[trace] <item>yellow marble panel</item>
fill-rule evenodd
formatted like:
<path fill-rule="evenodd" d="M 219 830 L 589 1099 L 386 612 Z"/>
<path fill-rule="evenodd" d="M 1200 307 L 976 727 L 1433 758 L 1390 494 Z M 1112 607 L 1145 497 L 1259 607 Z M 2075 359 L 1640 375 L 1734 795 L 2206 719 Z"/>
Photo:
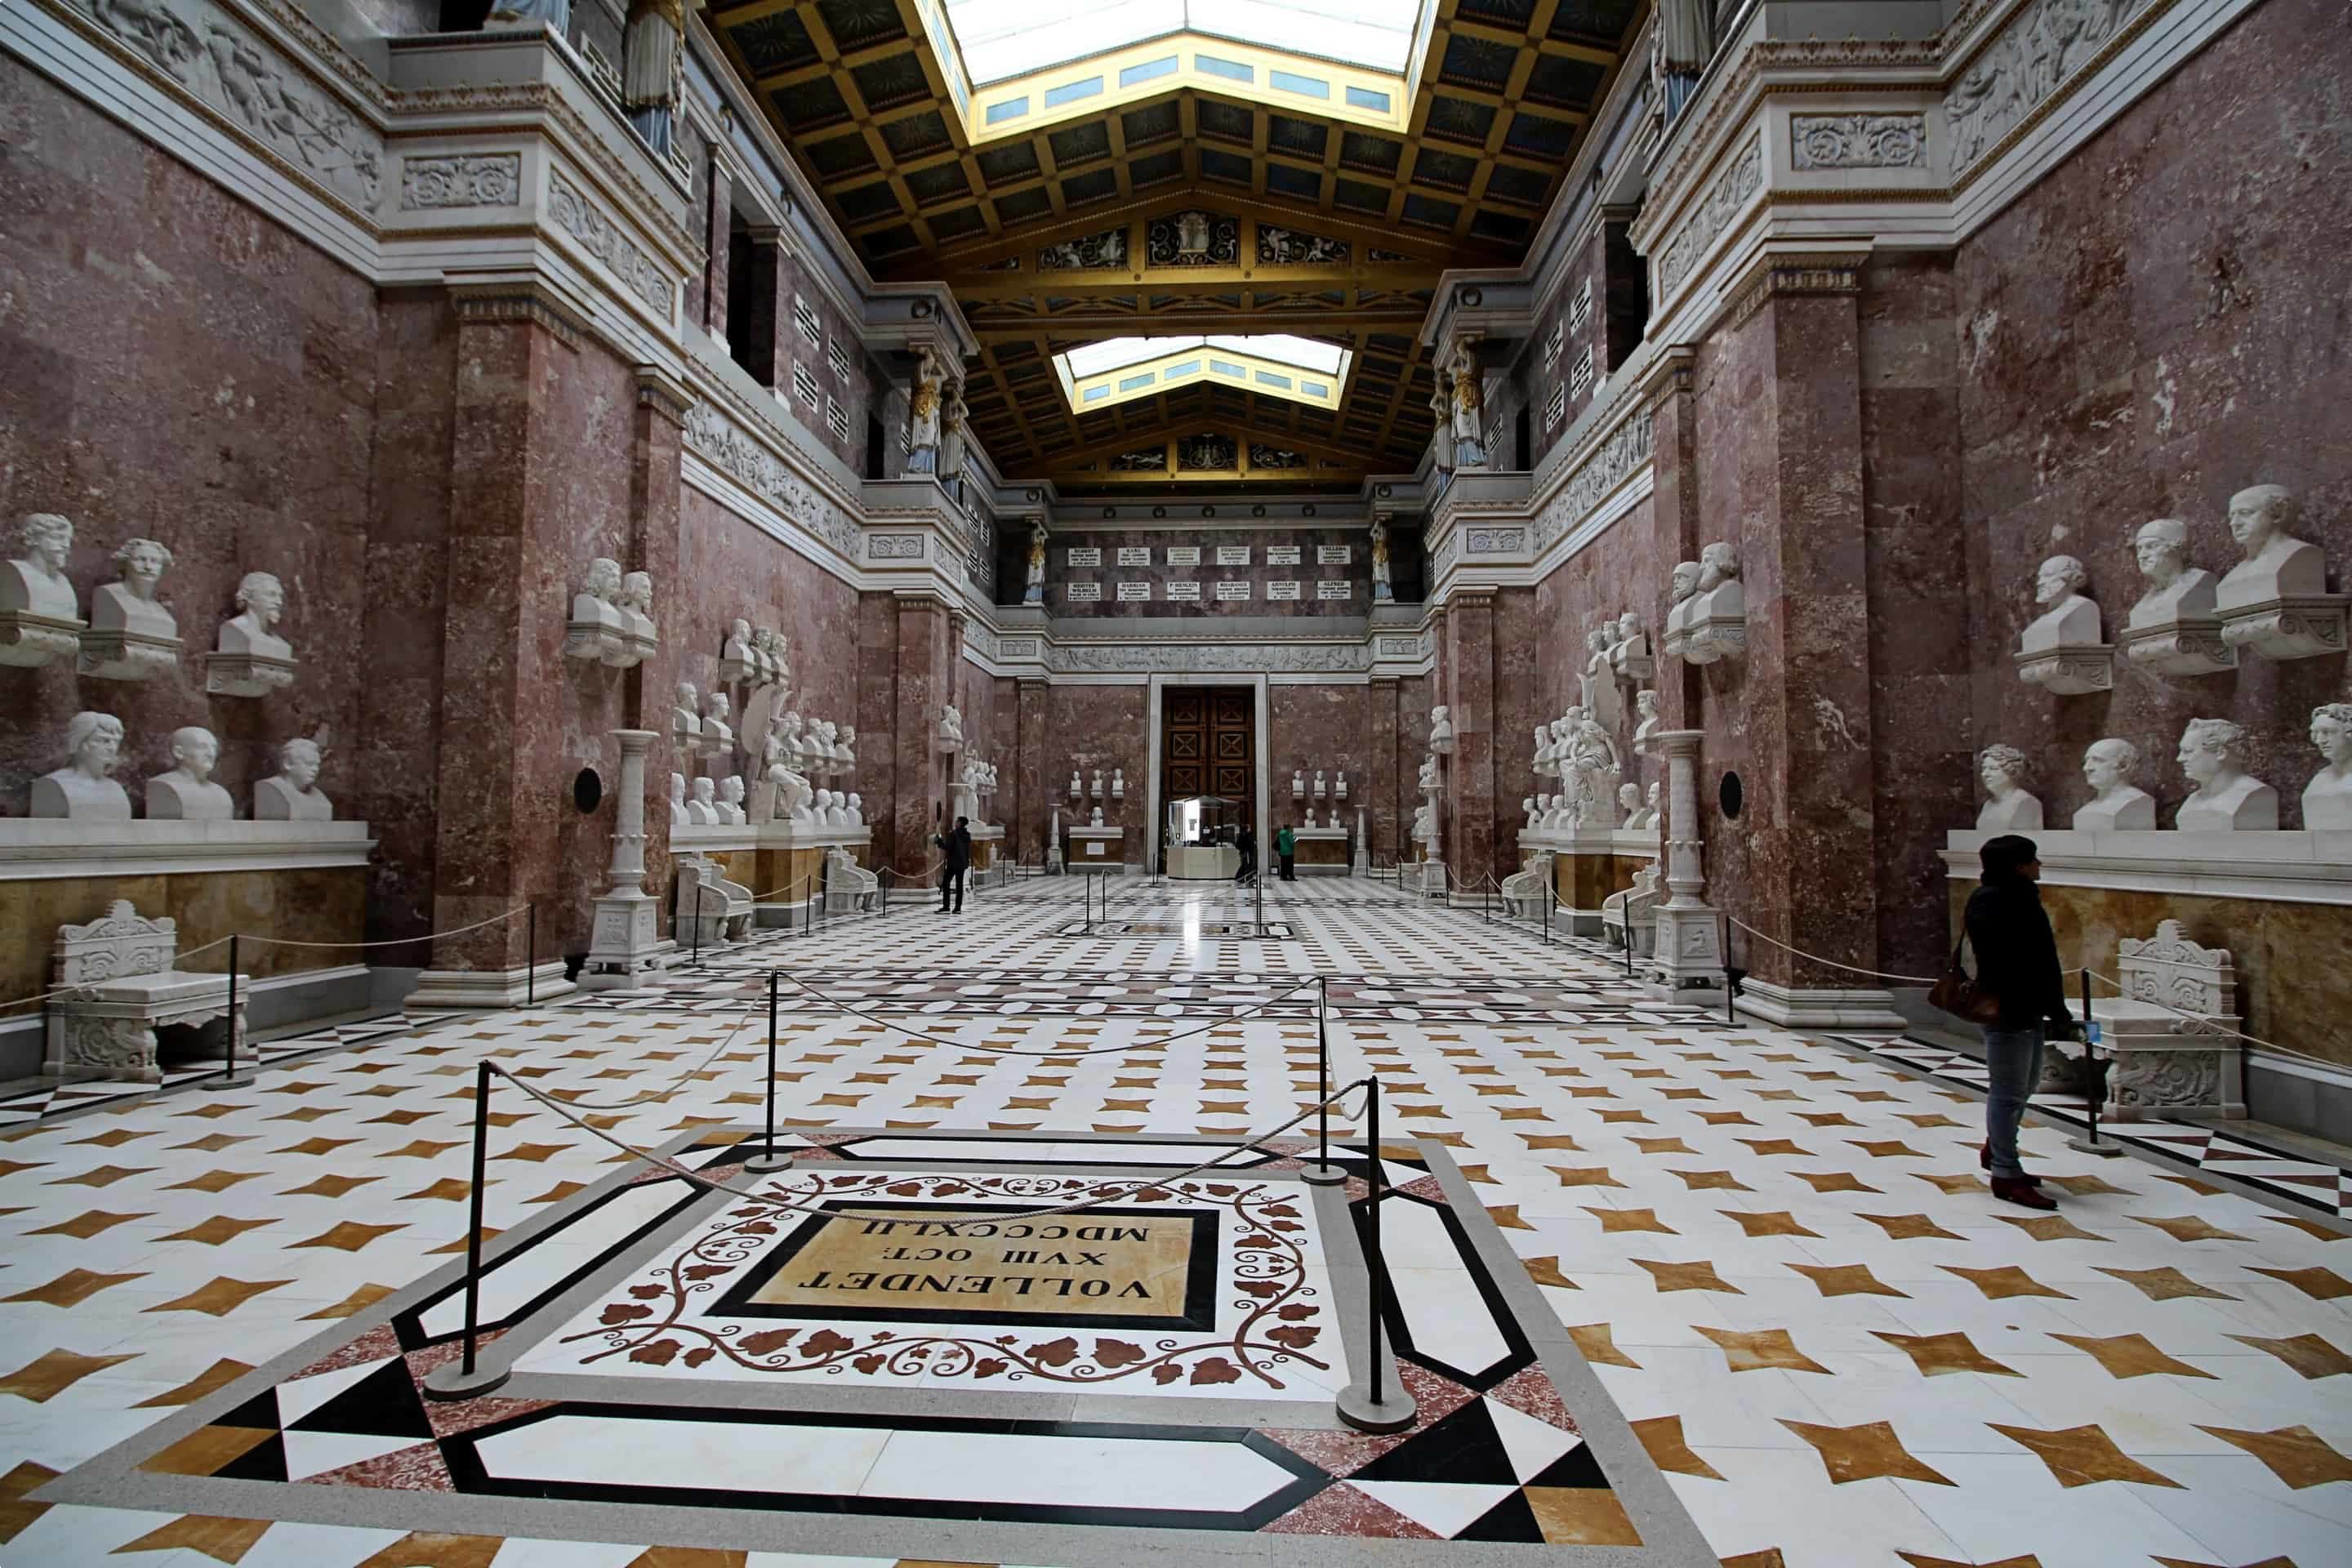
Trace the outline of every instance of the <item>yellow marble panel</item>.
<path fill-rule="evenodd" d="M 307 942 L 359 941 L 364 934 L 365 869 L 351 867 L 28 879 L 0 882 L 0 927 L 16 939 L 0 945 L 0 1001 L 37 993 L 50 985 L 50 956 L 58 926 L 97 920 L 118 900 L 129 900 L 142 917 L 175 919 L 180 949 L 186 952 L 231 933 L 286 937 Z M 257 942 L 241 944 L 239 969 L 252 975 L 276 975 L 363 962 L 357 948 L 291 948 Z M 187 967 L 195 970 L 224 970 L 227 952 L 223 949 L 194 957 Z"/>
<path fill-rule="evenodd" d="M 1560 902 L 1570 908 L 1588 910 L 1599 909 L 1609 895 L 1631 887 L 1635 874 L 1647 860 L 1601 854 L 1557 854 L 1553 858 L 1555 888 Z"/>
<path fill-rule="evenodd" d="M 2151 937 L 2163 919 L 2179 920 L 2188 938 L 2203 945 L 2225 947 L 2232 953 L 2246 1033 L 2281 1046 L 2352 1067 L 2352 1040 L 2341 1025 L 2352 1012 L 2352 911 L 2339 907 L 2273 900 L 2043 884 L 2042 893 L 2065 967 L 2087 964 L 2105 975 L 2116 975 L 2121 939 Z M 1958 941 L 1967 898 L 1979 884 L 1956 879 L 1948 883 L 1950 939 Z M 2079 1010 L 2079 980 L 2069 985 Z M 2095 994 L 2113 994 L 2112 989 L 2099 984 Z"/>

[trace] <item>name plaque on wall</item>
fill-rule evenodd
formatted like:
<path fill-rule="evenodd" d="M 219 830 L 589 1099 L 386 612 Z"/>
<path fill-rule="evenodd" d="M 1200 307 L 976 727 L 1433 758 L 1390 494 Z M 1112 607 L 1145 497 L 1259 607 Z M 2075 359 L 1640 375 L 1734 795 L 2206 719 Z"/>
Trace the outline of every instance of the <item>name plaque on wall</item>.
<path fill-rule="evenodd" d="M 1150 547 L 1118 547 L 1116 555 L 1117 564 L 1123 566 L 1149 566 L 1151 563 L 1151 552 Z"/>
<path fill-rule="evenodd" d="M 1148 581 L 1121 581 L 1117 585 L 1117 599 L 1121 602 L 1147 601 L 1151 598 L 1151 584 Z"/>
<path fill-rule="evenodd" d="M 1333 564 L 1350 564 L 1352 560 L 1352 545 L 1318 545 L 1317 549 L 1317 563 L 1325 565 Z"/>
<path fill-rule="evenodd" d="M 1347 600 L 1352 596 L 1352 583 L 1344 580 L 1318 582 L 1318 600 Z"/>
<path fill-rule="evenodd" d="M 1301 597 L 1301 584 L 1297 581 L 1270 581 L 1267 584 L 1267 598 L 1271 601 L 1296 601 Z"/>
<path fill-rule="evenodd" d="M 1215 598 L 1219 601 L 1238 601 L 1252 599 L 1254 584 L 1246 582 L 1220 582 L 1215 586 Z"/>
<path fill-rule="evenodd" d="M 1200 547 L 1182 547 L 1170 546 L 1166 552 L 1167 565 L 1175 566 L 1196 566 L 1200 564 L 1202 553 Z"/>
<path fill-rule="evenodd" d="M 1302 548 L 1296 545 L 1267 546 L 1265 559 L 1267 565 L 1297 565 L 1302 563 Z"/>
<path fill-rule="evenodd" d="M 1198 602 L 1202 599 L 1201 584 L 1196 580 L 1180 580 L 1168 582 L 1165 585 L 1165 596 L 1167 600 Z"/>
<path fill-rule="evenodd" d="M 1071 567 L 1096 567 L 1101 564 L 1102 553 L 1099 547 L 1071 547 L 1066 552 L 1066 564 Z"/>
<path fill-rule="evenodd" d="M 1252 547 L 1244 545 L 1238 546 L 1220 545 L 1215 549 L 1215 563 L 1221 566 L 1236 565 L 1250 565 L 1252 558 Z"/>
<path fill-rule="evenodd" d="M 1096 583 L 1074 584 L 1065 584 L 1065 597 L 1067 602 L 1091 602 L 1099 601 L 1101 597 L 1101 585 Z"/>

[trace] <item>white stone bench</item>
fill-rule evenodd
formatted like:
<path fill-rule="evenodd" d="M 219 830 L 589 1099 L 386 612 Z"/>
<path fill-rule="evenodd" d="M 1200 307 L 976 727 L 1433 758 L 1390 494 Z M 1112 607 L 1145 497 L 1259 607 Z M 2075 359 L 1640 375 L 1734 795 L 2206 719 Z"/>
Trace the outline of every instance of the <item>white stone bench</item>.
<path fill-rule="evenodd" d="M 861 868 L 845 847 L 835 846 L 826 851 L 824 887 L 826 914 L 871 911 L 880 901 L 878 875 Z"/>
<path fill-rule="evenodd" d="M 2242 1083 L 2243 1053 L 2232 956 L 2227 949 L 2204 947 L 2185 938 L 2180 921 L 2165 920 L 2152 938 L 2121 940 L 2116 974 L 2123 994 L 2094 997 L 2091 1015 L 2101 1029 L 2097 1054 L 2109 1061 L 2104 1115 L 2118 1121 L 2173 1116 L 2243 1118 L 2247 1113 Z M 2078 1045 L 2059 1048 L 2069 1057 L 2082 1054 Z"/>
<path fill-rule="evenodd" d="M 675 862 L 680 888 L 679 897 L 685 918 L 690 922 L 687 940 L 711 946 L 748 938 L 754 913 L 752 894 L 748 888 L 727 879 L 714 861 L 701 855 L 683 855 Z"/>
<path fill-rule="evenodd" d="M 1553 897 L 1553 855 L 1549 851 L 1538 850 L 1528 853 L 1521 870 L 1504 879 L 1500 885 L 1507 912 L 1513 917 L 1541 921 L 1544 917 L 1546 902 Z"/>
<path fill-rule="evenodd" d="M 1660 867 L 1654 863 L 1637 871 L 1632 887 L 1608 896 L 1602 902 L 1601 918 L 1604 935 L 1619 946 L 1629 945 L 1637 958 L 1654 955 L 1657 908 L 1663 898 Z"/>
<path fill-rule="evenodd" d="M 144 920 L 129 900 L 116 900 L 103 918 L 87 924 L 60 926 L 54 948 L 55 984 L 73 988 L 47 1003 L 46 1072 L 63 1078 L 116 1078 L 158 1083 L 162 1078 L 155 1031 L 158 1027 L 195 1026 L 224 1018 L 230 1049 L 247 1061 L 257 1056 L 245 1038 L 244 997 L 250 977 L 239 975 L 236 1016 L 229 1017 L 230 981 L 228 974 L 177 971 L 175 920 Z"/>

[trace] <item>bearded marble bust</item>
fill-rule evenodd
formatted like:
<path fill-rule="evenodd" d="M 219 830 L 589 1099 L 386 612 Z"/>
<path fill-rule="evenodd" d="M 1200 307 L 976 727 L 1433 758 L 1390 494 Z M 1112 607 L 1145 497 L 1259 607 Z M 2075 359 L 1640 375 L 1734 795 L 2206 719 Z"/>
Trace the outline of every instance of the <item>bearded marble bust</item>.
<path fill-rule="evenodd" d="M 2082 593 L 2088 584 L 2087 571 L 2077 558 L 2062 554 L 2044 561 L 2036 575 L 2035 599 L 2044 612 L 2024 628 L 2021 641 L 2021 651 L 2032 653 L 2070 647 L 2096 646 L 2102 641 L 2099 607 Z"/>

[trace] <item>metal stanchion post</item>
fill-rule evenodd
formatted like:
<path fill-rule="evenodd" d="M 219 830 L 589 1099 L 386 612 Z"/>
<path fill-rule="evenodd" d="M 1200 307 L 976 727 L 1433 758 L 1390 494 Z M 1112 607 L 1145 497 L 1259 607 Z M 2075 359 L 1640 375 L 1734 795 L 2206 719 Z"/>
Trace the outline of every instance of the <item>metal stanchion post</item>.
<path fill-rule="evenodd" d="M 2071 1150 L 2105 1157 L 2116 1157 L 2126 1152 L 2125 1145 L 2101 1135 L 2098 1120 L 2099 1103 L 2102 1094 L 2092 1019 L 2091 975 L 2086 964 L 2082 971 L 2082 992 L 2084 1072 L 2087 1092 L 2087 1137 L 2067 1140 Z"/>
<path fill-rule="evenodd" d="M 527 940 L 526 987 L 526 1006 L 535 1005 L 536 929 L 536 903 L 533 900 L 529 908 Z"/>
<path fill-rule="evenodd" d="M 1318 1111 L 1318 1160 L 1301 1167 L 1299 1179 L 1312 1185 L 1343 1185 L 1347 1174 L 1330 1159 L 1328 1103 L 1331 1096 L 1328 1040 L 1328 977 L 1318 976 L 1318 1093 L 1322 1101 Z"/>
<path fill-rule="evenodd" d="M 463 1349 L 460 1361 L 445 1363 L 425 1377 L 423 1387 L 426 1396 L 441 1400 L 462 1400 L 487 1393 L 507 1383 L 509 1373 L 505 1370 L 486 1373 L 478 1369 L 478 1319 L 488 1121 L 488 1106 L 491 1076 L 491 1066 L 486 1058 L 478 1064 L 476 1120 L 466 1268 Z"/>
<path fill-rule="evenodd" d="M 1412 1426 L 1417 1416 L 1416 1402 L 1401 1385 L 1392 1386 L 1386 1375 L 1384 1342 L 1387 1284 L 1380 1237 L 1380 1207 L 1384 1182 L 1380 1137 L 1380 1084 L 1368 1077 L 1366 1118 L 1368 1195 L 1365 1201 L 1365 1266 L 1368 1298 L 1367 1369 L 1365 1382 L 1346 1386 L 1336 1401 L 1336 1414 L 1349 1426 L 1367 1432 L 1388 1434 Z"/>
<path fill-rule="evenodd" d="M 225 1072 L 219 1079 L 206 1079 L 205 1087 L 216 1091 L 244 1088 L 249 1080 L 239 1080 L 236 1076 L 236 1056 L 241 1035 L 239 1007 L 239 942 L 237 934 L 232 933 L 229 939 L 227 1007 L 226 1025 Z"/>
<path fill-rule="evenodd" d="M 792 1168 L 793 1156 L 780 1153 L 776 1145 L 775 1124 L 775 1097 L 779 972 L 772 969 L 768 990 L 768 1035 L 763 1152 L 746 1160 L 746 1171 L 762 1174 Z"/>

